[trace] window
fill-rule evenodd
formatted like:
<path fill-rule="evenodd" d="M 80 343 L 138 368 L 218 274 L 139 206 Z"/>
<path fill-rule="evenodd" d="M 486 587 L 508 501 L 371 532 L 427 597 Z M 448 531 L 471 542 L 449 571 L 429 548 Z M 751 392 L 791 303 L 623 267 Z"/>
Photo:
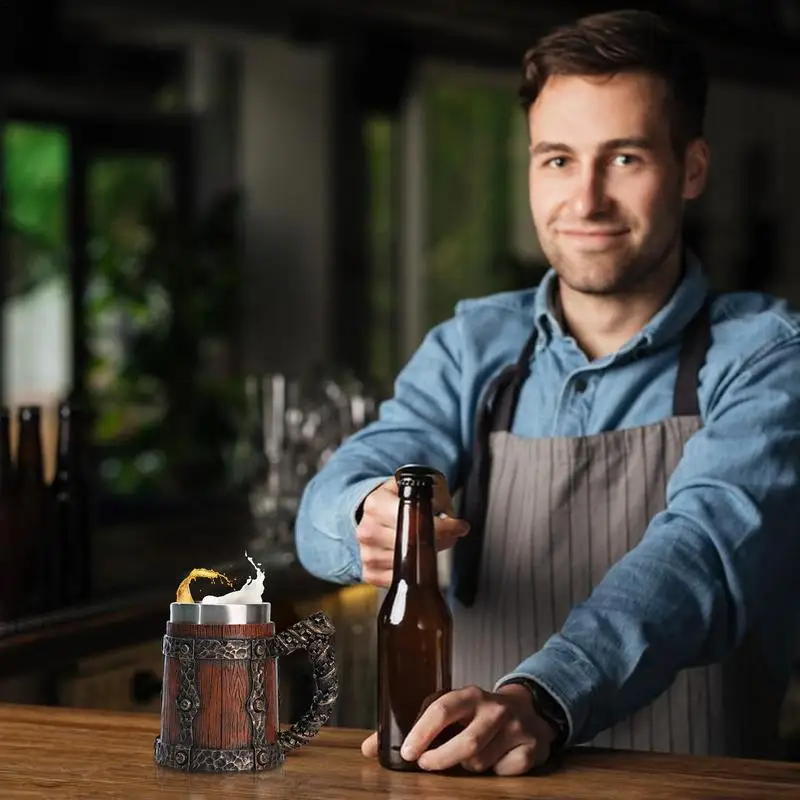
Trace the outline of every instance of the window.
<path fill-rule="evenodd" d="M 71 309 L 71 290 L 67 220 L 67 202 L 70 137 L 64 127 L 12 122 L 3 131 L 6 248 L 8 268 L 3 316 L 3 404 L 13 408 L 36 404 L 42 406 L 42 439 L 47 475 L 52 475 L 57 431 L 57 404 L 68 392 L 72 384 Z M 12 418 L 12 441 L 16 441 L 15 414 Z"/>
<path fill-rule="evenodd" d="M 74 119 L 53 123 L 20 119 L 9 120 L 4 129 L 5 228 L 9 270 L 3 314 L 3 402 L 8 405 L 37 404 L 43 407 L 43 443 L 47 476 L 53 472 L 58 402 L 77 389 L 92 416 L 91 442 L 97 467 L 101 514 L 160 507 L 182 502 L 212 501 L 231 490 L 231 463 L 243 391 L 234 369 L 239 284 L 236 263 L 237 196 L 222 196 L 197 220 L 191 207 L 191 126 L 187 119 L 117 121 Z"/>

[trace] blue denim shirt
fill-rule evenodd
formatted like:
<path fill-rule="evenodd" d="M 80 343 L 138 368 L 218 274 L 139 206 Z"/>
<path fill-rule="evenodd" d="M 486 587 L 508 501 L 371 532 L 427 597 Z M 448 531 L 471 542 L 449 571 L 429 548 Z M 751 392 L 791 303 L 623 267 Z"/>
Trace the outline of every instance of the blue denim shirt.
<path fill-rule="evenodd" d="M 762 294 L 738 293 L 715 297 L 712 307 L 712 343 L 700 377 L 699 400 L 704 427 L 689 440 L 682 459 L 667 486 L 666 511 L 652 518 L 642 542 L 609 571 L 587 600 L 572 611 L 560 632 L 513 670 L 549 687 L 568 713 L 571 742 L 582 742 L 655 698 L 671 684 L 678 668 L 719 661 L 751 633 L 767 643 L 771 674 L 756 679 L 786 682 L 795 646 L 800 604 L 800 324 L 783 302 Z M 556 276 L 550 271 L 538 288 L 459 302 L 454 317 L 433 329 L 397 378 L 394 396 L 381 406 L 380 419 L 347 440 L 305 490 L 295 529 L 300 562 L 314 575 L 340 583 L 358 582 L 362 574 L 353 513 L 366 494 L 404 463 L 424 462 L 443 470 L 453 491 L 459 487 L 472 453 L 477 406 L 491 378 L 516 359 L 534 324 L 539 333 L 530 376 L 522 389 L 512 432 L 523 437 L 584 436 L 657 422 L 671 415 L 681 333 L 703 302 L 709 288 L 698 261 L 689 256 L 684 277 L 666 305 L 618 352 L 591 362 L 560 326 L 548 302 Z M 579 379 L 587 388 L 575 392 Z"/>

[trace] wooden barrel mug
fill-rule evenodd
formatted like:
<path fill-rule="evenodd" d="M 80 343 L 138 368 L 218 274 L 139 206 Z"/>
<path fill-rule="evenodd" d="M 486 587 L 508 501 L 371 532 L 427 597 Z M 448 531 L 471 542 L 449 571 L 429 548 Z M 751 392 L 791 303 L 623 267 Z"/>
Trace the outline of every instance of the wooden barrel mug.
<path fill-rule="evenodd" d="M 212 772 L 263 771 L 282 765 L 286 753 L 307 743 L 330 718 L 338 692 L 333 642 L 334 628 L 329 619 L 319 611 L 276 636 L 269 603 L 234 605 L 191 603 L 172 603 L 163 643 L 164 665 L 160 734 L 155 741 L 155 760 L 159 765 L 185 771 Z M 312 663 L 315 689 L 310 708 L 299 721 L 283 732 L 279 728 L 277 658 L 302 648 L 307 651 Z"/>

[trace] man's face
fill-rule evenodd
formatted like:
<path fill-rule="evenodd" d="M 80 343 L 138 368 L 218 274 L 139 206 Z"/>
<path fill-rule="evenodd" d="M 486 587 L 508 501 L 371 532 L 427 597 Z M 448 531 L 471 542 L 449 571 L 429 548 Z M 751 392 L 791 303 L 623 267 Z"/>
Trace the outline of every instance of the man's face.
<path fill-rule="evenodd" d="M 708 162 L 706 144 L 700 140 L 690 144 L 684 158 L 677 157 L 672 143 L 665 84 L 657 77 L 635 73 L 610 77 L 556 76 L 549 79 L 528 114 L 531 144 L 530 200 L 534 223 L 543 251 L 563 282 L 575 291 L 594 294 L 622 294 L 646 284 L 661 269 L 673 269 L 680 238 L 684 201 L 702 193 Z"/>

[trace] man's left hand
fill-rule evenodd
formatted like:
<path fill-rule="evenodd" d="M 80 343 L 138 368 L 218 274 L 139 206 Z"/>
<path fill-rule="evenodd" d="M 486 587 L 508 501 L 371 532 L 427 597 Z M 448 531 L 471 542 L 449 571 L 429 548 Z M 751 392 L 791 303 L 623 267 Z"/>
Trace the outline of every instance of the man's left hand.
<path fill-rule="evenodd" d="M 473 773 L 493 770 L 496 774 L 506 776 L 523 774 L 547 761 L 555 734 L 553 728 L 535 713 L 530 693 L 522 686 L 512 684 L 500 687 L 496 694 L 471 686 L 444 694 L 427 707 L 402 744 L 401 756 L 408 761 L 417 761 L 420 768 L 431 771 L 445 770 L 460 765 Z M 455 736 L 434 749 L 426 750 L 440 733 L 453 724 L 464 726 Z M 373 733 L 362 745 L 362 753 L 370 758 L 378 755 L 377 733 Z"/>

